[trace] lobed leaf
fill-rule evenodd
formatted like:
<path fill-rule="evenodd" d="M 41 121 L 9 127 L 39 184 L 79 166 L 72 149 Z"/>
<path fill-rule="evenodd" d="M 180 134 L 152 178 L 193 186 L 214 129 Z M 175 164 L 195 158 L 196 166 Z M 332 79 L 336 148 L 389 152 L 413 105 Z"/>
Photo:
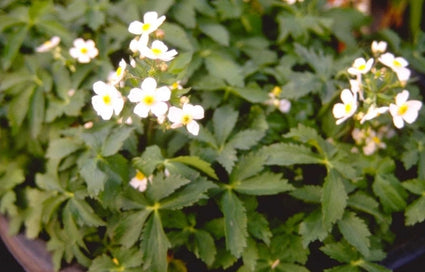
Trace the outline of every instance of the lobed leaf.
<path fill-rule="evenodd" d="M 359 218 L 352 212 L 347 212 L 344 216 L 338 223 L 339 230 L 340 230 L 344 237 L 349 243 L 355 247 L 361 252 L 363 256 L 369 256 L 369 251 L 370 243 L 369 238 L 371 234 L 365 222 Z"/>
<path fill-rule="evenodd" d="M 243 180 L 234 184 L 234 190 L 238 192 L 243 194 L 254 195 L 272 195 L 287 191 L 293 190 L 293 187 L 290 183 L 289 185 L 287 180 L 281 178 L 281 174 L 277 174 L 269 172 L 264 173 L 250 178 L 245 180 Z"/>
<path fill-rule="evenodd" d="M 331 170 L 325 180 L 323 187 L 322 198 L 321 197 L 323 220 L 323 224 L 326 229 L 330 229 L 331 225 L 343 217 L 344 211 L 347 204 L 347 192 L 346 192 L 340 176 L 333 170 Z"/>

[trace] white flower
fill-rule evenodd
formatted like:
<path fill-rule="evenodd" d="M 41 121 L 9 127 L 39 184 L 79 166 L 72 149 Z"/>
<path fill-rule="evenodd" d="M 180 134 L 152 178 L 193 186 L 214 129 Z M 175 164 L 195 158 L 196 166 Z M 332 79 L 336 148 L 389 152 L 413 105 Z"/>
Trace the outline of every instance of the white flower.
<path fill-rule="evenodd" d="M 98 115 L 99 115 L 105 120 L 109 120 L 112 116 L 114 112 L 117 116 L 122 110 L 124 105 L 124 101 L 122 97 L 120 92 L 113 86 L 105 83 L 101 81 L 98 81 L 93 84 L 93 89 L 96 95 L 92 97 L 91 101 L 94 108 Z"/>
<path fill-rule="evenodd" d="M 280 101 L 279 99 L 279 104 L 278 106 L 279 110 L 283 113 L 288 113 L 290 110 L 291 106 L 291 102 L 289 100 L 285 99 L 281 99 Z"/>
<path fill-rule="evenodd" d="M 382 55 L 381 55 L 379 59 L 380 62 L 389 67 L 396 73 L 399 80 L 403 85 L 410 77 L 410 70 L 406 67 L 408 66 L 408 62 L 402 57 L 396 57 L 392 54 L 390 53 L 386 53 Z"/>
<path fill-rule="evenodd" d="M 152 42 L 151 48 L 147 47 L 148 46 L 143 46 L 139 48 L 141 55 L 150 59 L 159 59 L 165 61 L 169 61 L 173 59 L 176 54 L 177 56 L 177 51 L 173 49 L 173 50 L 168 51 L 168 48 L 162 41 L 156 40 Z"/>
<path fill-rule="evenodd" d="M 375 105 L 371 105 L 368 110 L 367 112 L 362 118 L 360 122 L 362 124 L 366 121 L 370 120 L 388 111 L 389 107 L 383 106 L 385 107 L 380 107 L 376 108 Z"/>
<path fill-rule="evenodd" d="M 150 179 L 152 178 L 147 178 L 143 173 L 137 170 L 136 174 L 130 181 L 130 185 L 135 189 L 141 191 L 139 192 L 144 192 L 147 188 L 148 181 L 152 180 Z"/>
<path fill-rule="evenodd" d="M 354 114 L 357 109 L 357 100 L 356 93 L 354 93 L 350 90 L 348 89 L 344 89 L 341 93 L 340 97 L 343 103 L 338 103 L 334 105 L 333 110 L 333 114 L 336 119 L 338 119 L 336 122 L 337 126 L 343 122 Z"/>
<path fill-rule="evenodd" d="M 297 2 L 302 2 L 305 0 L 282 0 L 285 2 L 291 5 L 295 4 Z"/>
<path fill-rule="evenodd" d="M 182 84 L 181 86 L 181 81 L 179 80 L 177 81 L 176 81 L 169 86 L 170 89 L 173 90 L 179 90 L 183 89 Z"/>
<path fill-rule="evenodd" d="M 409 124 L 413 123 L 418 117 L 418 113 L 422 106 L 422 102 L 417 100 L 407 100 L 409 96 L 409 92 L 407 90 L 403 90 L 403 91 L 397 95 L 395 99 L 396 104 L 390 104 L 389 110 L 393 118 L 393 122 L 396 127 L 400 129 L 404 127 L 404 120 Z"/>
<path fill-rule="evenodd" d="M 119 63 L 119 65 L 115 72 L 112 72 L 108 79 L 108 82 L 113 85 L 115 85 L 119 83 L 123 78 L 125 74 L 125 71 L 127 64 L 124 59 L 120 59 L 122 60 Z"/>
<path fill-rule="evenodd" d="M 373 41 L 371 45 L 371 49 L 374 54 L 381 54 L 385 52 L 387 48 L 387 43 L 385 41 L 381 41 L 377 42 L 378 41 Z"/>
<path fill-rule="evenodd" d="M 204 109 L 199 105 L 184 104 L 182 109 L 175 107 L 170 107 L 168 114 L 168 119 L 173 123 L 170 128 L 177 128 L 182 126 L 186 126 L 187 130 L 194 135 L 198 135 L 200 129 L 199 124 L 194 120 L 198 120 L 204 118 Z"/>
<path fill-rule="evenodd" d="M 147 35 L 142 35 L 142 36 L 132 39 L 129 45 L 130 50 L 134 53 L 138 52 L 142 48 L 147 47 L 148 42 L 149 40 L 149 36 Z"/>
<path fill-rule="evenodd" d="M 157 88 L 157 83 L 154 78 L 148 77 L 142 83 L 141 88 L 134 88 L 130 90 L 128 97 L 131 102 L 137 103 L 134 109 L 134 113 L 143 118 L 146 118 L 151 111 L 155 116 L 159 117 L 164 115 L 168 111 L 168 106 L 166 102 L 170 99 L 171 93 L 170 89 L 165 86 Z"/>
<path fill-rule="evenodd" d="M 374 61 L 373 58 L 369 59 L 366 63 L 366 60 L 363 58 L 356 58 L 352 66 L 346 71 L 352 75 L 360 75 L 369 72 L 372 66 Z"/>
<path fill-rule="evenodd" d="M 362 149 L 364 154 L 368 156 L 369 155 L 373 154 L 378 148 L 382 148 L 382 149 L 386 148 L 386 144 L 381 140 L 381 135 L 378 135 L 375 131 L 370 129 L 367 134 L 368 134 L 365 140 L 365 144 Z"/>
<path fill-rule="evenodd" d="M 133 34 L 140 35 L 148 35 L 153 32 L 164 22 L 166 18 L 164 15 L 159 17 L 158 18 L 158 13 L 154 11 L 149 11 L 151 12 L 146 12 L 143 17 L 143 22 L 137 21 L 135 21 L 131 22 L 128 28 L 128 31 Z"/>
<path fill-rule="evenodd" d="M 81 38 L 76 38 L 73 43 L 74 47 L 69 50 L 70 55 L 81 63 L 87 63 L 98 55 L 98 50 L 95 46 L 95 44 L 93 40 L 89 40 L 85 41 Z"/>
<path fill-rule="evenodd" d="M 55 47 L 59 44 L 61 40 L 60 37 L 56 36 L 53 36 L 51 39 L 45 42 L 41 45 L 36 48 L 35 51 L 38 52 L 45 52 L 49 51 Z"/>

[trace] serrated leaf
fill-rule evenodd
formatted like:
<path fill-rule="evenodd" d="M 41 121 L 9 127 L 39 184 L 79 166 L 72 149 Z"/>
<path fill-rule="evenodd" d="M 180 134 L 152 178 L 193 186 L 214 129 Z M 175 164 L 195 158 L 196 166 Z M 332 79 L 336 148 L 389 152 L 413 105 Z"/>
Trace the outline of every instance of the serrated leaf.
<path fill-rule="evenodd" d="M 29 108 L 30 107 L 22 107 L 22 105 L 29 105 L 31 100 L 31 97 L 36 87 L 32 85 L 30 86 L 24 86 L 24 88 L 21 93 L 14 97 L 9 104 L 8 117 L 9 120 L 13 129 L 15 130 L 19 128 L 22 124 L 28 112 Z"/>
<path fill-rule="evenodd" d="M 360 191 L 356 193 L 351 195 L 350 196 L 347 203 L 349 207 L 356 209 L 360 211 L 365 212 L 374 216 L 382 221 L 384 220 L 383 216 L 379 210 L 379 204 L 375 199 L 368 195 L 363 192 Z"/>
<path fill-rule="evenodd" d="M 165 177 L 162 173 L 154 176 L 152 180 L 148 186 L 146 192 L 146 196 L 154 202 L 157 202 L 166 197 L 170 195 L 178 189 L 183 186 L 189 183 L 190 180 L 178 175 L 172 175 Z"/>
<path fill-rule="evenodd" d="M 248 150 L 252 147 L 259 143 L 260 140 L 264 137 L 265 133 L 265 131 L 264 131 L 248 129 L 239 132 L 232 137 L 229 141 L 228 144 L 232 145 L 234 148 L 242 150 Z"/>
<path fill-rule="evenodd" d="M 248 214 L 248 230 L 251 235 L 256 238 L 263 241 L 266 245 L 270 245 L 270 239 L 272 236 L 272 234 L 269 227 L 269 223 L 263 214 L 261 214 L 256 212 L 252 212 Z"/>
<path fill-rule="evenodd" d="M 39 134 L 42 128 L 42 124 L 44 120 L 45 110 L 45 101 L 42 87 L 37 87 L 39 88 L 36 88 L 32 96 L 30 104 L 30 108 L 28 113 L 29 115 L 29 120 L 32 138 L 36 138 Z"/>
<path fill-rule="evenodd" d="M 87 189 L 88 193 L 92 196 L 96 196 L 97 195 L 104 190 L 104 186 L 108 178 L 104 172 L 99 169 L 98 165 L 98 161 L 94 158 L 89 157 L 84 159 L 79 164 L 80 173 L 87 185 Z"/>
<path fill-rule="evenodd" d="M 267 165 L 274 165 L 287 166 L 297 164 L 321 164 L 322 162 L 319 156 L 311 151 L 310 148 L 300 145 L 289 143 L 278 143 L 262 148 L 262 150 L 268 158 L 266 162 Z"/>
<path fill-rule="evenodd" d="M 320 248 L 320 250 L 333 259 L 338 261 L 342 263 L 348 263 L 358 258 L 358 254 L 353 247 L 343 240 L 343 242 L 331 243 L 326 244 Z"/>
<path fill-rule="evenodd" d="M 139 239 L 141 235 L 143 227 L 147 218 L 151 214 L 151 210 L 143 209 L 135 212 L 131 212 L 123 215 L 118 224 L 114 229 L 114 239 L 115 239 L 126 248 L 132 247 Z"/>
<path fill-rule="evenodd" d="M 282 93 L 283 98 L 296 100 L 297 99 L 308 94 L 317 92 L 321 89 L 321 84 L 316 75 L 310 72 L 293 72 L 290 76 L 290 81 L 282 87 L 283 92 Z"/>
<path fill-rule="evenodd" d="M 393 270 L 388 269 L 385 267 L 381 265 L 369 262 L 363 262 L 358 265 L 366 270 L 366 271 L 371 272 L 390 272 Z"/>
<path fill-rule="evenodd" d="M 205 64 L 209 74 L 216 77 L 224 80 L 230 85 L 238 87 L 244 87 L 244 78 L 242 75 L 242 70 L 240 66 L 234 61 L 230 58 L 217 54 L 212 54 L 205 58 Z"/>
<path fill-rule="evenodd" d="M 84 200 L 78 199 L 74 197 L 70 199 L 69 204 L 69 208 L 73 215 L 79 225 L 84 226 L 84 225 L 97 227 L 100 226 L 104 226 L 105 222 L 98 216 L 90 205 Z"/>
<path fill-rule="evenodd" d="M 159 164 L 163 163 L 164 159 L 161 153 L 161 151 L 159 147 L 155 145 L 147 147 L 140 158 L 135 158 L 134 157 L 133 162 L 136 168 L 140 170 L 146 176 L 147 176 L 151 175 Z"/>
<path fill-rule="evenodd" d="M 297 188 L 291 192 L 290 191 L 290 195 L 298 199 L 302 200 L 306 202 L 315 203 L 320 203 L 322 195 L 322 189 L 320 186 L 310 185 L 306 185 L 300 188 Z"/>
<path fill-rule="evenodd" d="M 40 190 L 34 189 L 28 187 L 25 192 L 28 203 L 27 215 L 24 222 L 25 224 L 25 233 L 28 238 L 32 239 L 36 238 L 39 234 L 41 230 L 42 217 L 42 213 L 43 209 L 40 208 L 45 199 L 50 195 Z"/>
<path fill-rule="evenodd" d="M 143 253 L 144 267 L 145 271 L 167 271 L 167 250 L 171 245 L 163 229 L 161 219 L 159 214 L 156 210 L 146 224 L 142 236 L 141 248 Z"/>
<path fill-rule="evenodd" d="M 0 195 L 6 191 L 10 190 L 17 185 L 23 183 L 25 180 L 25 175 L 23 169 L 21 169 L 17 163 L 4 163 L 3 161 L 1 166 L 0 164 Z"/>
<path fill-rule="evenodd" d="M 165 32 L 164 39 L 164 41 L 168 44 L 173 45 L 179 48 L 183 49 L 187 51 L 193 51 L 193 46 L 189 38 L 189 37 L 183 28 L 179 25 L 167 22 L 165 22 L 161 25 L 161 29 Z"/>
<path fill-rule="evenodd" d="M 196 156 L 180 156 L 173 158 L 167 160 L 170 162 L 179 162 L 195 168 L 203 172 L 209 176 L 217 180 L 218 178 L 214 170 L 209 163 L 203 160 Z"/>
<path fill-rule="evenodd" d="M 13 34 L 9 34 L 8 41 L 3 49 L 3 58 L 2 62 L 3 70 L 4 71 L 8 70 L 13 62 L 18 53 L 25 38 L 28 35 L 29 27 L 30 26 L 24 25 L 17 30 Z"/>
<path fill-rule="evenodd" d="M 77 150 L 81 148 L 81 144 L 75 140 L 71 138 L 60 138 L 56 139 L 52 139 L 49 144 L 48 148 L 46 152 L 46 158 L 55 159 L 61 159 L 71 154 Z"/>
<path fill-rule="evenodd" d="M 216 185 L 209 181 L 202 178 L 197 178 L 199 179 L 194 180 L 183 189 L 173 194 L 172 196 L 161 201 L 160 209 L 173 209 L 171 210 L 181 209 L 184 207 L 190 206 L 202 199 L 208 198 L 206 194 L 205 196 L 205 192 L 210 189 L 216 187 Z"/>
<path fill-rule="evenodd" d="M 234 128 L 236 124 L 238 117 L 238 111 L 235 110 L 229 105 L 216 109 L 213 115 L 213 120 L 214 134 L 217 141 L 218 145 L 223 145 L 227 139 Z"/>
<path fill-rule="evenodd" d="M 107 137 L 103 143 L 102 147 L 101 154 L 106 157 L 109 156 L 116 154 L 121 148 L 124 142 L 130 135 L 134 129 L 133 127 L 124 126 L 120 126 L 113 129 L 111 134 Z"/>
<path fill-rule="evenodd" d="M 423 222 L 425 219 L 425 196 L 424 198 L 423 196 L 413 202 L 409 205 L 407 207 L 405 211 L 405 217 L 406 215 L 405 221 L 406 225 L 410 226 L 420 222 Z"/>
<path fill-rule="evenodd" d="M 293 186 L 287 182 L 287 180 L 281 178 L 281 174 L 277 174 L 269 172 L 264 173 L 239 182 L 234 185 L 234 190 L 238 192 L 243 194 L 254 195 L 272 195 L 291 190 L 293 189 Z"/>
<path fill-rule="evenodd" d="M 383 206 L 385 211 L 401 211 L 406 207 L 406 203 L 404 197 L 406 193 L 404 189 L 400 184 L 396 177 L 395 177 L 390 174 L 378 174 L 375 178 L 374 182 L 372 186 L 373 191 L 379 198 Z"/>
<path fill-rule="evenodd" d="M 232 181 L 244 180 L 257 174 L 263 170 L 265 161 L 266 161 L 266 156 L 264 156 L 264 153 L 248 153 L 248 154 L 240 158 L 239 159 L 231 174 L 230 179 Z"/>
<path fill-rule="evenodd" d="M 340 230 L 344 237 L 349 243 L 355 247 L 361 252 L 363 256 L 369 256 L 369 250 L 370 244 L 369 237 L 371 234 L 366 224 L 363 220 L 359 218 L 353 213 L 347 212 L 344 216 L 338 223 L 339 230 Z"/>
<path fill-rule="evenodd" d="M 262 103 L 266 102 L 269 98 L 268 93 L 263 90 L 260 86 L 254 85 L 247 85 L 249 86 L 241 87 L 234 87 L 230 88 L 231 91 L 246 100 L 252 103 Z"/>
<path fill-rule="evenodd" d="M 340 176 L 335 171 L 331 170 L 326 178 L 323 187 L 322 197 L 321 200 L 322 204 L 323 224 L 326 229 L 330 229 L 331 225 L 343 217 L 344 211 L 347 204 L 347 192 L 346 192 Z"/>
<path fill-rule="evenodd" d="M 420 179 L 413 179 L 405 181 L 401 184 L 401 185 L 406 189 L 412 193 L 418 195 L 424 195 L 425 191 L 425 181 Z"/>
<path fill-rule="evenodd" d="M 247 239 L 248 235 L 247 228 L 247 218 L 245 209 L 242 203 L 236 195 L 230 191 L 226 191 L 223 195 L 221 199 L 221 206 L 225 221 L 225 235 L 226 247 L 236 258 L 240 257 L 244 249 L 247 245 Z"/>
<path fill-rule="evenodd" d="M 247 247 L 244 250 L 242 254 L 242 259 L 245 267 L 247 267 L 249 271 L 255 271 L 255 270 L 257 263 L 258 257 L 259 259 L 256 243 L 253 239 L 248 239 Z"/>
<path fill-rule="evenodd" d="M 316 210 L 307 216 L 304 221 L 300 223 L 299 233 L 301 234 L 303 243 L 302 243 L 305 248 L 310 244 L 310 242 L 317 240 L 322 241 L 327 237 L 328 233 L 327 229 L 326 228 L 323 223 L 322 216 L 322 214 L 320 210 Z"/>
<path fill-rule="evenodd" d="M 229 145 L 225 145 L 225 147 L 221 150 L 219 155 L 216 159 L 226 170 L 229 174 L 232 170 L 234 165 L 237 160 L 236 150 L 232 147 Z"/>
<path fill-rule="evenodd" d="M 201 23 L 200 22 L 199 27 L 202 32 L 208 36 L 213 40 L 221 45 L 225 46 L 229 46 L 230 40 L 230 38 L 229 33 L 225 27 L 217 23 Z"/>
<path fill-rule="evenodd" d="M 183 25 L 187 28 L 195 28 L 196 26 L 196 17 L 195 6 L 194 1 L 187 0 L 183 0 L 178 2 L 178 4 L 174 5 L 173 9 L 174 17 L 179 23 Z"/>
<path fill-rule="evenodd" d="M 213 263 L 215 259 L 217 252 L 213 237 L 207 232 L 202 230 L 197 230 L 194 234 L 195 241 L 196 245 L 195 255 L 207 264 L 207 266 L 211 266 Z"/>

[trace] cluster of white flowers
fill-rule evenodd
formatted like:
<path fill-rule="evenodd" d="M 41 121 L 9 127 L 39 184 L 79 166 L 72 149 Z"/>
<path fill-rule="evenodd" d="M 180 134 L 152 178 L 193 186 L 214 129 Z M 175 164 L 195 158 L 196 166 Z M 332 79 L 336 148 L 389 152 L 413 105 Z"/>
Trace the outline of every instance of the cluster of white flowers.
<path fill-rule="evenodd" d="M 304 2 L 304 0 L 283 0 L 283 2 L 285 2 L 291 5 L 295 4 L 297 2 Z"/>
<path fill-rule="evenodd" d="M 266 101 L 266 104 L 278 109 L 283 113 L 287 113 L 289 112 L 291 107 L 291 103 L 289 100 L 285 99 L 279 99 L 282 90 L 279 86 L 275 86 L 268 94 L 268 95 L 270 99 Z"/>
<path fill-rule="evenodd" d="M 374 57 L 367 60 L 363 58 L 357 58 L 353 63 L 351 67 L 347 69 L 348 74 L 356 78 L 350 80 L 350 89 L 344 89 L 340 96 L 342 103 L 335 104 L 333 108 L 333 114 L 336 119 L 336 124 L 339 125 L 348 119 L 353 116 L 362 124 L 367 121 L 375 118 L 387 112 L 391 114 L 394 126 L 400 129 L 404 127 L 404 122 L 411 124 L 417 119 L 418 113 L 422 106 L 422 102 L 418 100 L 408 100 L 409 94 L 408 90 L 403 89 L 410 77 L 411 72 L 407 67 L 408 63 L 403 57 L 396 57 L 390 52 L 385 53 L 387 46 L 386 42 L 380 42 L 374 41 L 371 46 Z"/>
<path fill-rule="evenodd" d="M 376 131 L 370 127 L 364 128 L 357 128 L 353 129 L 352 133 L 352 137 L 357 145 L 362 147 L 362 150 L 365 155 L 370 155 L 374 153 L 379 149 L 383 149 L 386 148 L 386 144 L 383 141 L 384 138 L 391 138 L 395 133 L 393 129 L 390 129 L 386 126 L 382 126 Z"/>
<path fill-rule="evenodd" d="M 146 118 L 150 116 L 157 117 L 158 123 L 162 124 L 167 118 L 170 122 L 170 128 L 177 128 L 185 125 L 188 131 L 195 136 L 199 134 L 199 124 L 195 121 L 204 118 L 204 109 L 198 105 L 194 106 L 187 101 L 183 102 L 181 108 L 169 105 L 172 92 L 169 86 L 163 86 L 159 87 L 156 79 L 152 77 L 148 77 L 142 80 L 140 87 L 132 88 L 127 97 L 123 97 L 116 87 L 124 87 L 124 78 L 127 71 L 127 63 L 122 59 L 116 71 L 112 72 L 108 79 L 108 84 L 98 80 L 92 87 L 96 95 L 92 97 L 92 104 L 96 112 L 103 120 L 110 120 L 113 114 L 119 115 L 124 107 L 124 101 L 128 99 L 130 102 L 135 104 L 133 113 L 141 118 Z M 157 30 L 160 25 L 164 22 L 166 16 L 160 16 L 155 12 L 147 12 L 144 16 L 144 22 L 135 21 L 129 24 L 129 32 L 140 36 L 136 37 L 130 44 L 130 49 L 137 49 L 135 53 L 139 54 L 145 58 L 162 61 L 170 61 L 177 53 L 176 49 L 168 51 L 168 47 L 161 41 L 156 40 L 152 42 L 151 47 L 147 47 L 150 34 Z M 170 87 L 173 89 L 182 89 L 180 82 L 176 82 Z M 136 66 L 134 59 L 130 62 L 132 67 Z"/>

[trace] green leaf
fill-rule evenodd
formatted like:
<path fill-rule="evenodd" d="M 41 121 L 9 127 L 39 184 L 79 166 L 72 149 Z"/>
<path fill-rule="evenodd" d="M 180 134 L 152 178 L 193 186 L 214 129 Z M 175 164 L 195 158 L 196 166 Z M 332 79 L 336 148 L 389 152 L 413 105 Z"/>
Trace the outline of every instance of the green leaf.
<path fill-rule="evenodd" d="M 379 203 L 373 198 L 365 193 L 361 191 L 359 191 L 354 194 L 350 195 L 350 196 L 347 203 L 349 207 L 356 209 L 360 211 L 365 212 L 374 216 L 378 219 L 382 221 L 384 221 L 385 220 L 382 214 L 379 210 Z"/>
<path fill-rule="evenodd" d="M 260 86 L 251 84 L 250 85 L 243 87 L 233 87 L 229 88 L 229 90 L 246 100 L 252 103 L 262 103 L 266 102 L 269 98 L 268 93 L 263 90 Z"/>
<path fill-rule="evenodd" d="M 5 45 L 4 49 L 3 50 L 3 59 L 2 61 L 3 71 L 5 71 L 9 69 L 18 53 L 24 41 L 28 34 L 29 28 L 27 25 L 25 25 L 21 27 L 15 32 L 8 37 L 8 41 Z M 27 105 L 29 104 L 24 104 Z"/>
<path fill-rule="evenodd" d="M 396 177 L 390 174 L 378 174 L 375 178 L 372 188 L 374 192 L 379 198 L 382 204 L 385 211 L 399 211 L 403 210 L 406 206 L 405 197 L 406 193 L 404 189 L 400 184 Z"/>
<path fill-rule="evenodd" d="M 79 225 L 84 226 L 84 225 L 97 227 L 100 226 L 104 226 L 105 222 L 98 216 L 90 205 L 85 201 L 74 197 L 70 199 L 69 204 L 69 208 L 74 217 L 77 221 Z"/>
<path fill-rule="evenodd" d="M 58 138 L 56 139 L 52 139 L 49 144 L 48 148 L 46 152 L 46 157 L 52 159 L 61 159 L 66 157 L 76 151 L 82 147 L 80 143 L 78 143 L 75 139 L 71 138 Z"/>
<path fill-rule="evenodd" d="M 9 163 L 5 163 L 3 161 L 0 167 L 0 195 L 3 193 L 12 189 L 17 185 L 22 183 L 25 181 L 25 177 L 23 169 L 20 168 L 18 164 L 13 162 Z"/>
<path fill-rule="evenodd" d="M 217 0 L 217 1 L 212 2 L 220 16 L 222 20 L 239 18 L 242 14 L 243 7 L 243 3 L 240 1 Z"/>
<path fill-rule="evenodd" d="M 209 176 L 217 180 L 218 178 L 214 170 L 209 163 L 203 160 L 196 156 L 181 156 L 173 158 L 166 160 L 169 162 L 180 162 L 195 168 L 203 172 Z"/>
<path fill-rule="evenodd" d="M 238 117 L 238 111 L 235 110 L 229 105 L 216 109 L 213 115 L 213 119 L 214 133 L 215 137 L 219 146 L 223 145 L 227 139 L 234 128 L 236 124 Z"/>
<path fill-rule="evenodd" d="M 166 177 L 161 173 L 154 176 L 152 181 L 150 182 L 146 191 L 146 196 L 154 202 L 157 202 L 166 197 L 170 195 L 178 189 L 183 186 L 190 182 L 190 180 L 178 175 L 171 175 Z"/>
<path fill-rule="evenodd" d="M 140 158 L 135 158 L 134 157 L 133 162 L 136 168 L 140 170 L 145 176 L 148 176 L 152 174 L 158 165 L 164 162 L 164 159 L 161 153 L 161 151 L 159 147 L 155 145 L 146 148 L 146 150 L 145 150 Z"/>
<path fill-rule="evenodd" d="M 264 153 L 260 153 L 260 154 L 252 152 L 240 158 L 239 159 L 231 174 L 230 178 L 231 182 L 233 181 L 237 181 L 244 180 L 257 174 L 263 170 L 265 161 L 266 161 L 266 156 L 264 156 Z"/>
<path fill-rule="evenodd" d="M 369 237 L 371 234 L 365 222 L 359 218 L 352 212 L 347 212 L 344 216 L 338 223 L 339 230 L 340 230 L 344 237 L 349 243 L 355 247 L 361 252 L 363 256 L 369 256 L 369 250 L 370 244 Z"/>
<path fill-rule="evenodd" d="M 168 198 L 161 201 L 160 209 L 170 209 L 174 210 L 177 209 L 181 209 L 184 207 L 190 206 L 202 199 L 205 199 L 209 197 L 204 193 L 208 190 L 217 186 L 209 181 L 202 178 L 198 178 L 198 179 L 191 181 L 186 187 L 179 191 L 178 191 Z"/>
<path fill-rule="evenodd" d="M 310 242 L 317 240 L 322 241 L 327 237 L 328 233 L 327 229 L 323 223 L 322 217 L 323 218 L 322 214 L 320 210 L 316 210 L 308 215 L 305 219 L 300 225 L 299 232 L 302 236 L 303 246 L 306 247 L 308 246 Z"/>
<path fill-rule="evenodd" d="M 229 33 L 225 27 L 217 23 L 200 23 L 199 26 L 200 30 L 208 36 L 213 40 L 221 45 L 225 46 L 229 46 L 230 38 Z"/>
<path fill-rule="evenodd" d="M 165 22 L 161 25 L 161 29 L 165 32 L 164 39 L 166 43 L 188 51 L 193 51 L 194 49 L 189 37 L 183 28 L 176 24 L 171 23 L 167 22 Z"/>
<path fill-rule="evenodd" d="M 12 126 L 12 129 L 17 130 L 22 124 L 28 112 L 29 107 L 22 107 L 22 105 L 29 105 L 31 100 L 31 97 L 36 87 L 32 85 L 33 86 L 24 86 L 24 90 L 19 94 L 13 98 L 11 102 L 9 103 L 8 118 Z"/>
<path fill-rule="evenodd" d="M 347 204 L 347 194 L 340 176 L 334 170 L 330 170 L 323 186 L 322 198 L 321 199 L 322 204 L 323 224 L 326 229 L 330 229 L 331 225 L 338 220 L 342 218 L 345 208 Z"/>
<path fill-rule="evenodd" d="M 234 184 L 234 190 L 240 193 L 251 195 L 272 195 L 291 190 L 293 189 L 293 186 L 287 182 L 287 180 L 281 178 L 281 174 L 277 174 L 269 172 L 246 179 Z"/>
<path fill-rule="evenodd" d="M 297 188 L 291 192 L 290 191 L 290 195 L 298 199 L 302 200 L 306 202 L 315 203 L 320 203 L 322 195 L 322 189 L 320 186 L 310 185 L 306 185 L 300 188 Z"/>
<path fill-rule="evenodd" d="M 412 193 L 418 195 L 422 196 L 425 192 L 425 180 L 417 179 L 413 179 L 405 181 L 402 184 L 403 187 Z"/>
<path fill-rule="evenodd" d="M 266 219 L 264 215 L 256 212 L 251 212 L 249 213 L 248 214 L 248 232 L 254 237 L 258 239 L 263 241 L 266 245 L 270 245 L 270 240 L 272 236 L 272 234 L 269 227 L 269 223 L 267 219 Z"/>
<path fill-rule="evenodd" d="M 405 211 L 405 221 L 406 225 L 413 225 L 417 223 L 422 222 L 425 220 L 425 212 L 424 214 L 425 206 L 425 197 L 423 196 L 413 202 L 408 206 L 407 207 Z"/>
<path fill-rule="evenodd" d="M 133 127 L 124 126 L 120 126 L 112 130 L 112 132 L 106 139 L 103 143 L 101 154 L 106 157 L 109 156 L 116 154 L 121 148 L 124 142 L 130 135 L 134 129 Z"/>
<path fill-rule="evenodd" d="M 42 215 L 43 209 L 40 208 L 46 198 L 47 200 L 48 194 L 39 190 L 27 187 L 25 193 L 26 193 L 26 197 L 28 201 L 28 208 L 26 212 L 27 216 L 25 218 L 25 233 L 28 238 L 33 239 L 37 237 L 42 229 Z"/>
<path fill-rule="evenodd" d="M 104 190 L 104 186 L 108 178 L 108 177 L 104 172 L 99 169 L 97 159 L 90 157 L 84 158 L 78 163 L 79 167 L 80 173 L 87 185 L 87 189 L 88 193 L 92 196 L 96 196 Z"/>
<path fill-rule="evenodd" d="M 290 81 L 282 87 L 283 92 L 282 93 L 282 97 L 285 98 L 295 100 L 299 99 L 301 97 L 311 93 L 315 93 L 320 90 L 321 84 L 316 75 L 310 72 L 293 72 L 290 76 Z"/>
<path fill-rule="evenodd" d="M 30 105 L 29 116 L 30 125 L 31 131 L 31 137 L 36 138 L 39 134 L 41 130 L 42 124 L 44 119 L 45 111 L 45 101 L 43 93 L 43 89 L 41 87 L 37 87 L 39 88 L 36 88 L 31 99 Z"/>
<path fill-rule="evenodd" d="M 191 28 L 192 29 L 196 27 L 196 18 L 195 5 L 194 1 L 188 0 L 180 0 L 178 4 L 174 5 L 173 9 L 174 17 L 178 22 L 187 28 Z"/>
<path fill-rule="evenodd" d="M 274 165 L 287 166 L 297 164 L 318 164 L 322 163 L 322 161 L 317 154 L 313 153 L 310 149 L 304 146 L 290 143 L 277 143 L 269 146 L 263 147 L 262 150 L 268 158 L 266 162 L 267 165 Z"/>
<path fill-rule="evenodd" d="M 195 241 L 196 245 L 196 248 L 194 254 L 203 261 L 208 265 L 206 266 L 211 266 L 214 262 L 217 251 L 214 241 L 213 237 L 207 232 L 202 230 L 197 230 L 194 234 Z"/>
<path fill-rule="evenodd" d="M 234 61 L 230 57 L 226 57 L 216 53 L 214 53 L 205 58 L 205 64 L 209 74 L 213 76 L 226 81 L 230 85 L 238 87 L 244 87 L 244 79 L 242 75 L 242 70 L 240 66 Z"/>
<path fill-rule="evenodd" d="M 159 214 L 156 210 L 146 224 L 142 236 L 141 249 L 143 253 L 144 267 L 145 271 L 167 271 L 167 250 L 171 245 L 163 229 L 161 219 Z"/>
<path fill-rule="evenodd" d="M 259 142 L 264 136 L 266 131 L 247 129 L 249 130 L 244 130 L 239 132 L 233 136 L 230 140 L 228 144 L 232 145 L 234 148 L 244 150 L 248 150 L 252 147 L 259 143 Z"/>
<path fill-rule="evenodd" d="M 237 157 L 236 151 L 233 147 L 229 145 L 225 145 L 223 149 L 221 151 L 219 155 L 216 159 L 225 169 L 228 173 L 231 173 L 233 167 L 238 158 Z"/>
<path fill-rule="evenodd" d="M 123 214 L 117 225 L 114 229 L 114 239 L 121 244 L 126 248 L 132 247 L 139 239 L 141 235 L 144 224 L 148 217 L 151 213 L 151 210 L 145 209 Z"/>
<path fill-rule="evenodd" d="M 221 206 L 225 221 L 225 233 L 226 247 L 236 258 L 240 257 L 244 249 L 247 245 L 247 239 L 248 235 L 247 228 L 247 218 L 245 209 L 242 203 L 235 194 L 230 191 L 226 191 L 223 195 L 221 199 Z"/>
<path fill-rule="evenodd" d="M 258 253 L 257 247 L 256 246 L 256 242 L 252 239 L 248 239 L 247 247 L 244 250 L 242 254 L 242 259 L 245 267 L 247 267 L 249 271 L 255 271 L 256 266 L 258 258 L 259 258 Z"/>
<path fill-rule="evenodd" d="M 363 268 L 369 272 L 390 272 L 393 270 L 388 269 L 385 267 L 381 265 L 365 261 L 365 262 L 360 263 L 359 266 Z"/>
<path fill-rule="evenodd" d="M 320 248 L 320 250 L 333 259 L 338 261 L 342 263 L 349 263 L 354 260 L 358 259 L 358 253 L 353 247 L 343 240 L 341 241 L 343 242 L 331 243 L 326 244 Z"/>

